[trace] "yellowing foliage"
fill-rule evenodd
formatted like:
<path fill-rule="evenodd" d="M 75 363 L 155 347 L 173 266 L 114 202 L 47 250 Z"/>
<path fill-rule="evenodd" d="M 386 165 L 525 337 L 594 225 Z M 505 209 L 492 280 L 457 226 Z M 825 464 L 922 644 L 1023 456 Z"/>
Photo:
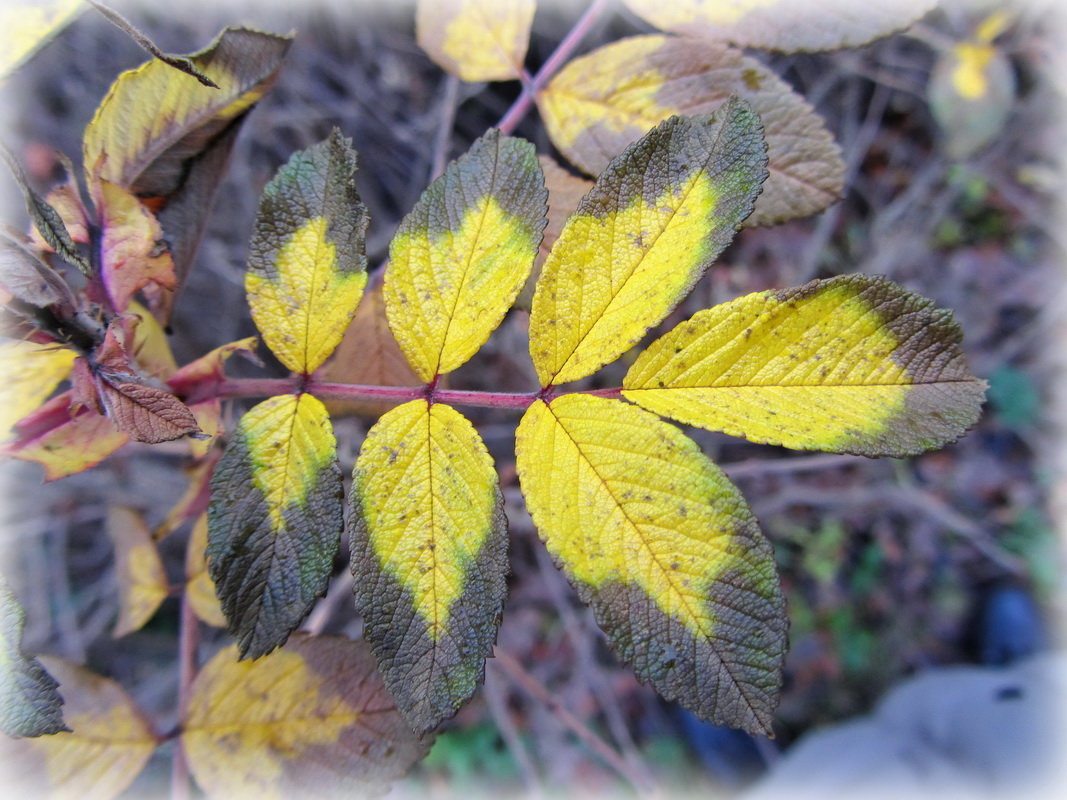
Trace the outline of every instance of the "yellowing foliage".
<path fill-rule="evenodd" d="M 249 271 L 246 276 L 246 288 L 253 317 L 266 343 L 283 364 L 295 372 L 310 373 L 322 365 L 340 341 L 362 296 L 367 277 L 365 272 L 341 272 L 337 267 L 337 249 L 327 237 L 328 219 L 317 216 L 300 227 L 288 237 L 278 252 L 272 271 Z"/>
<path fill-rule="evenodd" d="M 416 34 L 419 45 L 445 70 L 468 82 L 517 79 L 522 72 L 536 5 L 535 0 L 509 0 L 503 3 L 496 0 L 420 0 L 416 7 Z"/>
<path fill-rule="evenodd" d="M 64 720 L 71 731 L 30 739 L 6 740 L 0 744 L 2 770 L 6 792 L 22 795 L 70 800 L 107 800 L 119 796 L 137 777 L 158 745 L 156 736 L 131 699 L 117 683 L 57 658 L 42 656 L 40 662 L 60 684 Z"/>
<path fill-rule="evenodd" d="M 294 637 L 284 649 L 255 660 L 238 661 L 235 647 L 222 650 L 198 673 L 184 717 L 182 739 L 195 780 L 211 797 L 287 798 L 313 792 L 319 796 L 364 795 L 381 790 L 385 783 L 403 773 L 427 748 L 411 734 L 377 675 L 372 657 L 364 644 L 333 637 Z"/>
<path fill-rule="evenodd" d="M 484 659 L 491 649 L 505 593 L 507 537 L 496 473 L 491 459 L 473 425 L 448 405 L 416 399 L 385 414 L 368 433 L 353 475 L 353 568 L 357 605 L 364 617 L 367 636 L 383 666 L 385 678 L 402 711 L 417 731 L 432 728 L 468 699 L 482 676 Z"/>
<path fill-rule="evenodd" d="M 77 354 L 73 350 L 55 345 L 46 345 L 20 340 L 5 340 L 0 343 L 0 438 L 5 438 L 13 425 L 42 404 L 69 375 Z"/>
<path fill-rule="evenodd" d="M 610 164 L 567 223 L 543 266 L 535 291 L 530 322 L 530 351 L 542 387 L 583 378 L 624 353 L 677 304 L 751 211 L 764 171 L 763 143 L 751 108 L 736 101 L 724 108 L 716 125 L 708 126 L 674 116 Z M 668 157 L 681 166 L 668 173 L 660 167 Z"/>
<path fill-rule="evenodd" d="M 543 541 L 586 601 L 592 603 L 610 640 L 625 660 L 632 661 L 638 675 L 669 697 L 678 697 L 699 712 L 713 717 L 727 705 L 738 711 L 731 723 L 754 731 L 767 728 L 784 634 L 782 623 L 773 621 L 782 607 L 769 548 L 737 490 L 682 432 L 642 410 L 622 402 L 571 393 L 533 404 L 522 419 L 516 437 L 517 464 L 527 505 Z"/>
<path fill-rule="evenodd" d="M 504 317 L 531 271 L 545 223 L 547 191 L 531 144 L 490 131 L 434 181 L 403 221 L 392 243 L 383 292 L 390 328 L 413 369 L 426 382 L 463 364 L 477 351 Z"/>
<path fill-rule="evenodd" d="M 803 449 L 901 455 L 918 452 L 959 437 L 976 420 L 985 385 L 971 377 L 958 344 L 960 331 L 946 314 L 883 279 L 858 275 L 814 282 L 799 289 L 754 294 L 702 311 L 649 346 L 637 359 L 624 379 L 624 396 L 650 410 L 687 423 L 762 442 Z"/>

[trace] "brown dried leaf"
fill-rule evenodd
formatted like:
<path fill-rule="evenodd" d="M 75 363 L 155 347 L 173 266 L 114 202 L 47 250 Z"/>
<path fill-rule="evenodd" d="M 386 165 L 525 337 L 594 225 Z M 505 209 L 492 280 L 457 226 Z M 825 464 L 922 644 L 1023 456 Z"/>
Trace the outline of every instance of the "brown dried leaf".
<path fill-rule="evenodd" d="M 393 386 L 416 386 L 423 383 L 408 364 L 388 325 L 383 295 L 380 271 L 372 279 L 352 320 L 333 356 L 315 374 L 315 380 L 360 385 Z M 359 415 L 378 416 L 398 404 L 397 402 L 362 402 L 338 400 L 324 400 L 325 404 L 331 415 Z"/>
<path fill-rule="evenodd" d="M 112 375 L 98 382 L 101 396 L 108 416 L 120 430 L 135 440 L 146 443 L 157 443 L 174 440 L 186 435 L 202 433 L 193 414 L 179 399 L 169 392 L 138 382 L 133 375 Z"/>

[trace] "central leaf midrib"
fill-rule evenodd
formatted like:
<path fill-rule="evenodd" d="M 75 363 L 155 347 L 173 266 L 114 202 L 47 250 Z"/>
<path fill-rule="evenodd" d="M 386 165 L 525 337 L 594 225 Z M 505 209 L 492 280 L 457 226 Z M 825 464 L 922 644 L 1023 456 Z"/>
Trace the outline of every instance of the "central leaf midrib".
<path fill-rule="evenodd" d="M 552 410 L 550 405 L 546 403 L 546 409 L 551 413 L 557 424 L 570 441 L 579 455 L 598 479 L 626 520 L 637 534 L 642 545 L 650 555 L 672 589 L 679 597 L 689 614 L 697 621 L 702 636 L 709 641 L 709 649 L 731 679 L 752 714 L 758 717 L 758 712 L 749 699 L 744 689 L 745 684 L 734 675 L 730 664 L 710 644 L 712 634 L 701 617 L 693 612 L 692 605 L 685 594 L 678 589 L 670 578 L 670 572 L 664 568 L 660 560 L 641 532 L 640 528 L 626 511 L 623 505 L 615 496 L 609 484 L 584 452 L 578 442 L 571 434 L 562 421 Z M 672 616 L 661 609 L 668 619 Z M 683 627 L 688 627 L 683 621 Z"/>

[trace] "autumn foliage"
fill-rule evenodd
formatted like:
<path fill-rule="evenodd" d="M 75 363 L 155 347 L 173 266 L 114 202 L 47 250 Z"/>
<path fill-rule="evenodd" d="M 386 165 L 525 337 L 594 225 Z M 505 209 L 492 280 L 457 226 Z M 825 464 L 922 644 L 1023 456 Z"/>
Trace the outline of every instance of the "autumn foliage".
<path fill-rule="evenodd" d="M 43 760 L 64 765 L 52 788 L 72 788 L 96 765 L 108 797 L 120 792 L 167 736 L 177 737 L 196 782 L 212 797 L 251 791 L 283 797 L 308 786 L 360 793 L 398 777 L 427 750 L 433 731 L 476 692 L 494 644 L 506 593 L 508 540 L 497 470 L 478 431 L 456 406 L 496 406 L 519 411 L 515 454 L 522 493 L 544 545 L 598 620 L 616 654 L 657 691 L 709 720 L 761 734 L 772 733 L 788 622 L 770 546 L 740 492 L 675 422 L 796 449 L 907 457 L 961 437 L 978 417 L 985 385 L 969 373 L 952 314 L 880 277 L 852 275 L 754 294 L 702 311 L 644 344 L 742 228 L 819 212 L 839 196 L 845 169 L 835 142 L 809 104 L 742 47 L 825 49 L 859 44 L 905 25 L 924 10 L 912 2 L 806 41 L 778 7 L 772 26 L 759 8 L 729 25 L 701 17 L 705 4 L 627 2 L 663 32 L 611 43 L 526 86 L 556 147 L 593 182 L 567 172 L 524 140 L 490 129 L 431 183 L 392 238 L 388 265 L 369 265 L 364 250 L 369 216 L 355 188 L 358 154 L 341 131 L 291 156 L 263 191 L 249 244 L 245 291 L 262 343 L 292 375 L 282 380 L 230 378 L 225 362 L 256 350 L 255 340 L 234 341 L 179 368 L 162 332 L 186 276 L 236 132 L 274 82 L 292 42 L 285 36 L 231 28 L 188 60 L 195 75 L 156 58 L 118 78 L 85 131 L 81 166 L 87 197 L 74 176 L 42 198 L 20 179 L 34 229 L 27 237 L 4 234 L 2 279 L 13 338 L 2 345 L 23 364 L 6 455 L 42 463 L 50 480 L 90 468 L 127 443 L 185 440 L 197 462 L 184 503 L 154 532 L 129 509 L 113 511 L 112 528 L 124 597 L 121 635 L 143 626 L 169 592 L 155 543 L 184 524 L 192 526 L 182 593 L 203 624 L 227 626 L 235 643 L 198 668 L 173 735 L 153 729 L 119 686 L 77 667 L 21 654 L 19 609 L 4 595 L 4 692 L 22 703 L 4 731 L 22 737 L 28 781 Z M 418 42 L 444 68 L 469 81 L 522 79 L 533 1 L 419 3 Z M 446 379 L 481 349 L 533 277 L 528 349 L 539 383 L 524 394 L 469 393 Z M 294 634 L 328 586 L 344 536 L 366 641 Z M 364 440 L 346 494 L 330 407 L 380 411 Z M 632 362 L 620 387 L 592 391 L 577 383 L 630 352 Z M 361 347 L 390 349 L 395 369 L 360 373 Z M 257 397 L 233 428 L 224 430 L 223 403 Z"/>

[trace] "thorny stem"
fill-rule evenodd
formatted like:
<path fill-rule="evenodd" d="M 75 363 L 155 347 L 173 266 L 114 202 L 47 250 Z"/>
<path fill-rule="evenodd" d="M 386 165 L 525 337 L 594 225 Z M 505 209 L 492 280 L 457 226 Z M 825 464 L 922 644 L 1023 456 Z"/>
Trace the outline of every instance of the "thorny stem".
<path fill-rule="evenodd" d="M 186 591 L 182 593 L 180 613 L 178 667 L 179 671 L 178 700 L 179 714 L 185 716 L 191 692 L 191 687 L 197 671 L 196 655 L 199 642 L 199 625 Z M 171 800 L 187 800 L 191 797 L 189 768 L 181 737 L 175 737 L 171 776 Z"/>
<path fill-rule="evenodd" d="M 530 77 L 524 70 L 522 77 L 522 92 L 496 126 L 505 134 L 511 133 L 532 107 L 537 95 L 548 81 L 570 57 L 583 39 L 610 4 L 611 0 L 593 0 L 583 14 L 534 76 Z"/>

